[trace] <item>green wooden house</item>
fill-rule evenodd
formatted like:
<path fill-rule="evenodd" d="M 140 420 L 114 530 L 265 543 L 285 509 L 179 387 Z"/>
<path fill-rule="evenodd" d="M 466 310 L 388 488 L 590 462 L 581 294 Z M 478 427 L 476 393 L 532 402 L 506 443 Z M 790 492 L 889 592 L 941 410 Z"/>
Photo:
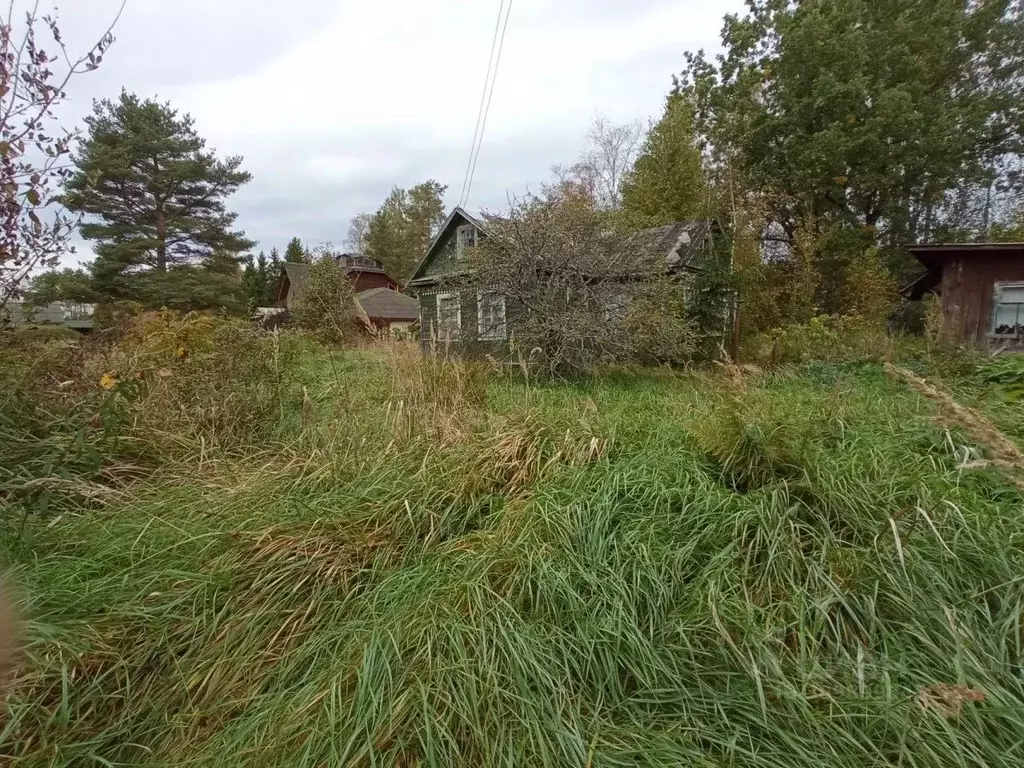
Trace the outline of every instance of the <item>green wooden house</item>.
<path fill-rule="evenodd" d="M 417 294 L 420 311 L 420 339 L 424 352 L 439 348 L 450 349 L 469 356 L 489 355 L 497 359 L 506 358 L 516 325 L 516 308 L 497 293 L 480 292 L 459 284 L 469 282 L 469 253 L 486 235 L 487 223 L 457 206 L 447 219 L 406 285 Z M 682 222 L 636 232 L 625 241 L 640 255 L 664 257 L 667 273 L 694 274 L 702 272 L 705 257 L 716 244 L 725 241 L 719 222 L 705 220 Z"/>

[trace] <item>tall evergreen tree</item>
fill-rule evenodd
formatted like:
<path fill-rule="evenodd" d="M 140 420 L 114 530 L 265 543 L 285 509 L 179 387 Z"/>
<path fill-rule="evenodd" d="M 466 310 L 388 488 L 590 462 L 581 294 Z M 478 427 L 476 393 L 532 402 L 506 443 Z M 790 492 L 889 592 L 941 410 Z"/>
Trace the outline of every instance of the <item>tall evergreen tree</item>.
<path fill-rule="evenodd" d="M 308 252 L 298 237 L 290 239 L 285 251 L 284 258 L 285 262 L 300 263 L 307 263 L 310 261 Z"/>
<path fill-rule="evenodd" d="M 267 292 L 265 295 L 266 302 L 265 306 L 273 306 L 275 302 L 277 288 L 282 276 L 281 266 L 282 262 L 278 249 L 276 247 L 271 249 L 270 257 L 267 269 L 268 273 L 268 279 Z"/>
<path fill-rule="evenodd" d="M 272 270 L 264 251 L 260 251 L 256 258 L 250 254 L 244 257 L 245 268 L 243 275 L 243 283 L 250 311 L 260 307 L 268 307 L 273 305 L 277 276 Z"/>
<path fill-rule="evenodd" d="M 77 170 L 66 186 L 65 205 L 88 218 L 81 228 L 82 237 L 94 241 L 97 258 L 91 269 L 94 291 L 105 299 L 132 299 L 147 305 L 183 308 L 241 308 L 242 296 L 238 254 L 253 244 L 232 227 L 238 215 L 227 210 L 224 199 L 252 178 L 241 169 L 242 157 L 218 159 L 195 130 L 192 118 L 162 104 L 123 92 L 117 101 L 96 101 L 92 115 L 86 119 L 88 134 L 75 158 Z"/>
<path fill-rule="evenodd" d="M 365 240 L 368 255 L 382 262 L 387 272 L 400 281 L 406 280 L 425 253 L 430 242 L 445 220 L 443 196 L 448 188 L 432 179 L 409 189 L 394 188 L 382 206 L 370 219 Z"/>

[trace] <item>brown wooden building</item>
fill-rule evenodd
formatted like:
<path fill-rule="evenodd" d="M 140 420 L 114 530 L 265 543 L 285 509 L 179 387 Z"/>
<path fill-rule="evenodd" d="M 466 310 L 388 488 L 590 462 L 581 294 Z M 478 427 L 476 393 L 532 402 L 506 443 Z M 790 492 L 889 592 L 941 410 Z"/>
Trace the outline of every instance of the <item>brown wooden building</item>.
<path fill-rule="evenodd" d="M 350 254 L 343 254 L 336 257 L 339 264 L 345 269 L 347 277 L 351 283 L 354 291 L 358 293 L 379 288 L 386 288 L 396 292 L 401 290 L 400 284 L 386 272 L 380 262 L 367 256 Z M 303 290 L 309 275 L 309 263 L 283 262 L 274 303 L 276 307 L 289 309 L 297 294 Z"/>
<path fill-rule="evenodd" d="M 913 300 L 919 300 L 929 293 L 939 295 L 943 321 L 942 337 L 951 342 L 985 345 L 995 350 L 1024 349 L 1024 243 L 993 243 L 989 244 L 953 244 L 912 246 L 909 250 L 928 271 L 904 289 L 902 294 Z"/>
<path fill-rule="evenodd" d="M 400 294 L 400 284 L 386 272 L 380 262 L 366 256 L 343 254 L 336 258 L 345 271 L 355 293 L 356 308 L 363 321 L 371 330 L 397 333 L 406 333 L 419 322 L 419 305 L 416 299 Z M 282 267 L 276 294 L 276 309 L 290 311 L 294 303 L 304 290 L 309 278 L 310 264 L 285 262 Z"/>

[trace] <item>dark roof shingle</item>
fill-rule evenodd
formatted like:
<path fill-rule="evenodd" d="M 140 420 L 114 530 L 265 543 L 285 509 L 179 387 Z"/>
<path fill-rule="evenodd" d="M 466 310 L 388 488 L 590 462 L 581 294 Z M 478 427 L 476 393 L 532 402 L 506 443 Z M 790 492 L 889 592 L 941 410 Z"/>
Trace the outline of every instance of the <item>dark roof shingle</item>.
<path fill-rule="evenodd" d="M 357 294 L 357 299 L 365 314 L 371 319 L 406 321 L 414 321 L 419 319 L 419 301 L 390 289 L 382 287 L 368 290 Z"/>

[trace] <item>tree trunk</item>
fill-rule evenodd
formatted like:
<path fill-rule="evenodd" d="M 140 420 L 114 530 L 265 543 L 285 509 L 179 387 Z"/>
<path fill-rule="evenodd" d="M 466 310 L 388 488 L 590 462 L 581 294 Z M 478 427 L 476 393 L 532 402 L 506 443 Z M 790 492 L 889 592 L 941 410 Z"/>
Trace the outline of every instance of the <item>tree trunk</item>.
<path fill-rule="evenodd" d="M 158 242 L 157 247 L 157 262 L 156 267 L 159 272 L 167 272 L 167 258 L 166 245 L 167 229 L 165 216 L 163 210 L 158 209 L 156 215 L 156 233 Z"/>

